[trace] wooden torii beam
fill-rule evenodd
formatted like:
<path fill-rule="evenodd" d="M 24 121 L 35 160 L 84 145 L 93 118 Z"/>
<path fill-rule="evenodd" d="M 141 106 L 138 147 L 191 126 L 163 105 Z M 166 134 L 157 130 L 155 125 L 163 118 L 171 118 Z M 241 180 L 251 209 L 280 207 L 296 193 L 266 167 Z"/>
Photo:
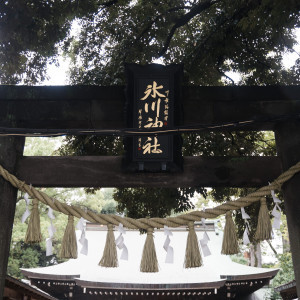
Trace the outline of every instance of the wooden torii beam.
<path fill-rule="evenodd" d="M 239 158 L 231 157 L 184 157 L 183 172 L 173 173 L 127 173 L 122 170 L 122 157 L 114 156 L 73 156 L 65 157 L 59 156 L 55 157 L 24 157 L 19 160 L 16 169 L 16 173 L 19 178 L 24 181 L 38 187 L 146 187 L 164 187 L 168 188 L 189 187 L 214 187 L 221 186 L 225 187 L 229 186 L 234 187 L 260 187 L 266 185 L 271 181 L 278 177 L 281 173 L 280 161 L 278 157 L 243 157 Z"/>
<path fill-rule="evenodd" d="M 183 87 L 184 126 L 208 125 L 215 125 L 234 122 L 236 126 L 232 126 L 227 130 L 275 130 L 277 143 L 280 160 L 284 170 L 294 163 L 300 160 L 300 123 L 297 119 L 300 114 L 300 86 L 267 86 L 263 87 Z M 124 87 L 120 86 L 107 87 L 91 86 L 30 87 L 20 86 L 0 86 L 0 134 L 12 130 L 21 133 L 25 131 L 35 133 L 48 129 L 58 133 L 76 129 L 120 129 L 125 127 L 124 116 Z M 0 136 L 0 163 L 10 171 L 17 174 L 26 181 L 41 186 L 88 186 L 87 180 L 102 170 L 95 168 L 103 163 L 112 168 L 111 177 L 119 173 L 119 187 L 121 181 L 127 182 L 127 186 L 144 186 L 145 175 L 141 174 L 125 176 L 120 174 L 119 164 L 122 159 L 117 157 L 95 158 L 59 158 L 21 157 L 24 141 L 23 137 Z M 152 176 L 153 186 L 159 185 L 155 177 L 160 176 L 160 186 L 176 186 L 180 179 L 180 185 L 189 186 L 209 185 L 214 186 L 257 186 L 275 178 L 282 171 L 278 158 L 209 158 L 186 157 L 185 162 L 185 171 L 180 174 L 161 174 Z M 0 178 L 0 300 L 2 297 L 15 207 L 16 191 Z M 284 186 L 285 201 L 298 294 L 300 294 L 300 205 L 297 197 L 300 193 L 300 175 L 296 175 L 291 181 Z M 85 170 L 82 179 L 75 182 L 74 172 L 69 179 L 61 177 L 54 167 L 60 165 L 65 175 L 75 169 L 79 172 Z M 103 181 L 92 181 L 93 185 L 102 186 L 106 176 L 101 176 Z M 206 170 L 207 179 L 195 173 Z M 237 121 L 251 121 L 246 127 Z M 226 128 L 211 128 L 210 130 L 226 130 Z M 48 168 L 38 168 L 39 164 Z M 57 179 L 49 179 L 54 174 Z M 28 167 L 29 172 L 24 171 Z"/>
<path fill-rule="evenodd" d="M 95 86 L 53 86 L 49 87 L 43 86 L 39 87 L 21 86 L 0 86 L 0 127 L 12 127 L 39 129 L 59 129 L 68 130 L 76 128 L 87 129 L 119 129 L 126 128 L 124 111 L 125 95 L 123 86 L 111 86 L 107 87 Z M 249 87 L 245 86 L 237 87 L 190 87 L 184 86 L 182 100 L 184 115 L 184 126 L 199 124 L 217 124 L 238 121 L 253 120 L 258 121 L 245 127 L 237 125 L 233 130 L 273 130 L 275 124 L 279 122 L 270 120 L 283 115 L 294 115 L 300 112 L 300 86 L 281 86 Z"/>

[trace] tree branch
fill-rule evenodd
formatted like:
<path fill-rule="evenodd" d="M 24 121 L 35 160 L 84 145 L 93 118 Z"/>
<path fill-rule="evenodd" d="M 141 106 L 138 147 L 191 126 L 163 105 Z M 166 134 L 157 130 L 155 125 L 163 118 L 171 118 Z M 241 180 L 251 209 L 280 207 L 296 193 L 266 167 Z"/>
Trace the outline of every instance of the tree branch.
<path fill-rule="evenodd" d="M 226 78 L 231 81 L 232 84 L 230 85 L 235 86 L 235 83 L 233 79 L 227 75 L 220 69 L 220 66 L 223 62 L 223 58 L 220 57 L 218 60 L 216 67 L 217 72 Z"/>
<path fill-rule="evenodd" d="M 243 36 L 244 38 L 244 44 L 246 47 L 247 52 L 252 55 L 253 58 L 260 64 L 268 68 L 268 69 L 272 69 L 272 67 L 270 65 L 263 61 L 259 59 L 251 48 L 251 47 L 248 42 L 247 38 Z"/>
<path fill-rule="evenodd" d="M 270 240 L 267 240 L 267 242 L 274 253 L 276 257 L 278 254 L 277 252 L 271 243 Z"/>
<path fill-rule="evenodd" d="M 231 77 L 227 75 L 217 67 L 216 68 L 217 72 L 222 75 L 222 76 L 226 78 L 230 81 L 231 81 L 231 86 L 235 86 L 236 85 L 234 81 Z"/>
<path fill-rule="evenodd" d="M 171 8 L 164 13 L 158 15 L 150 22 L 149 23 L 139 35 L 136 40 L 139 40 L 153 25 L 155 23 L 163 16 L 169 13 L 185 9 L 189 8 L 191 8 L 186 6 L 183 6 L 179 7 L 175 7 Z"/>
<path fill-rule="evenodd" d="M 283 42 L 285 46 L 286 47 L 292 52 L 296 53 L 300 58 L 300 53 L 296 51 L 293 47 L 289 46 L 284 37 L 282 35 L 280 38 Z"/>
<path fill-rule="evenodd" d="M 212 0 L 214 1 L 209 0 L 199 4 L 195 6 L 187 13 L 178 19 L 171 29 L 165 41 L 164 45 L 162 49 L 158 54 L 157 58 L 158 58 L 165 54 L 168 48 L 177 28 L 181 27 L 188 23 L 191 19 L 205 10 L 209 8 L 220 1 L 221 0 Z"/>
<path fill-rule="evenodd" d="M 189 6 L 181 6 L 177 7 L 174 7 L 169 9 L 165 12 L 158 15 L 153 19 L 151 20 L 137 37 L 132 43 L 131 47 L 135 45 L 151 28 L 157 21 L 165 15 L 171 13 L 171 12 L 175 12 L 177 11 L 192 8 Z M 124 56 L 123 61 L 127 61 L 126 60 L 130 47 L 126 47 L 127 49 Z"/>
<path fill-rule="evenodd" d="M 229 17 L 218 20 L 220 21 L 215 25 L 215 29 L 210 32 L 207 37 L 203 39 L 203 40 L 197 47 L 189 56 L 190 57 L 194 52 L 194 58 L 191 63 L 193 63 L 195 59 L 199 56 L 200 53 L 204 53 L 203 48 L 213 36 L 213 35 L 217 33 L 222 29 L 226 32 L 230 32 L 232 31 L 234 26 L 230 21 L 234 21 L 234 24 L 238 24 L 238 23 L 250 10 L 255 8 L 256 6 L 260 4 L 260 0 L 254 0 L 249 2 L 245 5 L 241 7 Z M 228 24 L 225 26 L 226 22 Z"/>

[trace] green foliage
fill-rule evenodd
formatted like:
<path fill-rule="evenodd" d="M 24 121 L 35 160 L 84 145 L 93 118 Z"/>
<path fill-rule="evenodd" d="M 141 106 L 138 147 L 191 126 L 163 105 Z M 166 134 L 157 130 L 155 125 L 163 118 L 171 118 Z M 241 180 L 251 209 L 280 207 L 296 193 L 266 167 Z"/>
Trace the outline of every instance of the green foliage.
<path fill-rule="evenodd" d="M 292 258 L 291 253 L 285 253 L 283 254 L 278 256 L 279 260 L 279 265 L 280 269 L 278 273 L 274 279 L 272 281 L 271 286 L 271 290 L 265 299 L 274 300 L 278 299 L 282 299 L 279 293 L 277 293 L 274 289 L 274 288 L 289 282 L 295 279 L 294 271 L 293 269 Z"/>
<path fill-rule="evenodd" d="M 183 134 L 183 154 L 186 156 L 200 155 L 207 156 L 248 156 L 271 155 L 276 155 L 275 144 L 275 140 L 273 132 L 229 132 L 226 131 L 222 132 L 212 132 L 196 134 Z"/>
<path fill-rule="evenodd" d="M 195 200 L 197 200 L 196 204 L 195 202 L 195 207 L 198 209 L 203 209 L 207 207 L 210 207 L 211 206 L 210 203 L 212 200 L 211 198 L 210 200 L 209 194 L 208 192 L 208 194 L 205 198 L 203 195 L 199 194 L 195 194 L 194 197 L 195 195 Z"/>
<path fill-rule="evenodd" d="M 240 264 L 247 265 L 248 267 L 248 263 L 249 263 L 247 259 L 242 256 L 241 254 L 236 254 L 238 255 L 231 255 L 230 257 L 232 261 Z"/>
<path fill-rule="evenodd" d="M 123 62 L 133 62 L 143 64 L 151 62 L 159 57 L 164 63 L 184 63 L 186 74 L 186 82 L 190 84 L 211 85 L 223 85 L 222 78 L 231 85 L 233 81 L 224 72 L 231 71 L 240 72 L 243 76 L 242 83 L 250 85 L 280 84 L 295 83 L 300 80 L 293 69 L 282 73 L 281 57 L 284 51 L 291 51 L 294 43 L 293 29 L 299 26 L 299 4 L 295 0 L 284 1 L 216 1 L 210 0 L 201 2 L 177 0 L 175 1 L 134 1 L 117 1 L 109 7 L 102 7 L 95 13 L 81 19 L 82 30 L 79 38 L 74 41 L 70 40 L 65 44 L 65 48 L 74 60 L 74 67 L 71 73 L 71 79 L 72 83 L 96 84 L 107 85 L 124 83 Z"/>
<path fill-rule="evenodd" d="M 108 155 L 108 156 L 121 154 L 123 152 L 123 148 L 122 139 L 110 136 L 101 137 L 97 136 L 86 136 L 82 135 L 80 136 L 66 136 L 64 141 L 65 143 L 59 150 L 60 155 L 95 155 L 93 156 L 102 155 Z"/>
<path fill-rule="evenodd" d="M 47 62 L 53 63 L 61 45 L 74 62 L 70 77 L 72 83 L 98 84 L 107 85 L 124 83 L 123 62 L 149 63 L 159 58 L 165 63 L 185 63 L 186 79 L 188 84 L 215 85 L 232 84 L 233 80 L 225 73 L 229 70 L 243 74 L 242 84 L 254 85 L 277 84 L 296 84 L 299 80 L 299 61 L 289 70 L 282 70 L 281 58 L 284 52 L 292 52 L 295 41 L 293 29 L 299 27 L 299 1 L 291 0 L 284 1 L 258 0 L 251 1 L 213 0 L 200 1 L 186 0 L 165 1 L 97 0 L 71 1 L 67 0 L 56 1 L 8 0 L 1 2 L 0 11 L 0 55 L 1 83 L 20 83 L 32 84 L 42 81 L 45 76 Z M 75 18 L 82 28 L 79 38 L 70 35 L 71 24 Z"/>
<path fill-rule="evenodd" d="M 176 213 L 189 210 L 189 209 L 193 208 L 193 204 L 188 200 L 192 195 L 193 197 L 194 189 L 178 189 L 156 188 L 123 188 L 121 189 L 117 189 L 114 194 L 114 198 L 118 203 L 117 209 L 120 213 L 124 213 L 129 217 L 135 218 L 154 217 L 164 217 L 169 216 L 172 212 Z"/>
<path fill-rule="evenodd" d="M 7 272 L 10 275 L 17 278 L 24 278 L 20 271 L 20 268 L 32 268 L 37 267 L 46 266 L 53 262 L 53 258 L 49 257 L 47 258 L 45 254 L 45 250 L 41 246 L 37 244 L 31 245 L 24 243 L 24 241 L 20 241 L 16 242 L 13 242 L 11 245 L 10 253 Z"/>
<path fill-rule="evenodd" d="M 25 156 L 52 156 L 57 155 L 57 151 L 60 146 L 61 146 L 63 139 L 63 137 L 48 138 L 48 137 L 28 137 L 27 136 L 23 154 Z"/>
<path fill-rule="evenodd" d="M 106 188 L 106 189 L 101 190 L 103 197 L 104 203 L 102 208 L 101 213 L 106 214 L 116 214 L 117 210 L 116 211 L 117 203 L 113 197 L 114 189 L 110 188 Z"/>
<path fill-rule="evenodd" d="M 65 38 L 69 32 L 72 20 L 76 17 L 80 17 L 87 14 L 94 12 L 98 9 L 98 4 L 96 0 L 76 1 L 63 0 L 59 1 L 54 1 L 16 0 L 0 1 L 0 29 L 1 33 L 0 40 L 0 82 L 3 84 L 16 84 L 20 82 L 27 84 L 34 84 L 45 79 L 45 75 L 47 62 L 54 63 L 53 57 L 57 54 L 57 44 Z"/>

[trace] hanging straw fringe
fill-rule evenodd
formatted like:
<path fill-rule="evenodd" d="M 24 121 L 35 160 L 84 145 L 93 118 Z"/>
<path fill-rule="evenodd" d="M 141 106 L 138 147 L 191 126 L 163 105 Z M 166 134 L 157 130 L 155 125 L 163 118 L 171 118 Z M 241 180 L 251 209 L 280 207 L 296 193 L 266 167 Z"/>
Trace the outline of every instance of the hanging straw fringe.
<path fill-rule="evenodd" d="M 114 234 L 113 231 L 113 227 L 112 223 L 107 225 L 108 229 L 107 234 L 105 247 L 104 250 L 103 255 L 99 263 L 100 266 L 105 267 L 118 267 L 118 263 L 117 252 Z"/>
<path fill-rule="evenodd" d="M 235 225 L 233 221 L 231 211 L 226 212 L 226 221 L 224 231 L 223 241 L 222 245 L 222 249 L 221 253 L 223 254 L 230 255 L 239 253 L 239 249 L 237 237 L 235 227 Z"/>
<path fill-rule="evenodd" d="M 272 239 L 272 227 L 270 218 L 268 210 L 266 203 L 266 199 L 265 198 L 261 198 L 261 204 L 258 217 L 258 221 L 257 228 L 254 238 L 256 241 L 260 241 Z"/>
<path fill-rule="evenodd" d="M 145 243 L 143 250 L 142 258 L 140 266 L 140 271 L 143 272 L 158 272 L 158 264 L 155 247 L 154 242 L 153 234 L 154 230 L 153 228 L 148 228 L 147 231 L 147 235 Z"/>
<path fill-rule="evenodd" d="M 40 224 L 40 217 L 38 207 L 38 201 L 37 199 L 33 199 L 33 206 L 30 217 L 28 225 L 25 239 L 25 243 L 37 243 L 41 242 L 42 238 Z"/>
<path fill-rule="evenodd" d="M 74 222 L 74 217 L 70 215 L 68 217 L 68 221 L 63 238 L 61 248 L 60 257 L 63 258 L 77 258 L 78 255 L 77 250 L 77 245 L 75 229 Z"/>
<path fill-rule="evenodd" d="M 202 264 L 202 260 L 199 247 L 198 239 L 195 230 L 194 226 L 194 222 L 189 222 L 188 225 L 189 231 L 187 239 L 187 243 L 186 247 L 185 258 L 184 267 L 187 268 L 193 268 L 200 267 Z"/>

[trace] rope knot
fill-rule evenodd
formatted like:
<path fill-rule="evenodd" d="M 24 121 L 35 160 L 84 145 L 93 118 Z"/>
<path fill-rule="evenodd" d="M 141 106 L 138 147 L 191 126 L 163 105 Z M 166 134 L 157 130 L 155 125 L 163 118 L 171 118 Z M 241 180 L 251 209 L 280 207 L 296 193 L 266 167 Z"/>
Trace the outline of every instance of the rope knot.
<path fill-rule="evenodd" d="M 107 224 L 108 231 L 113 231 L 113 224 Z"/>
<path fill-rule="evenodd" d="M 194 222 L 190 222 L 186 225 L 188 225 L 189 231 L 193 229 L 194 229 Z"/>
<path fill-rule="evenodd" d="M 37 199 L 33 198 L 32 202 L 33 208 L 38 208 L 39 201 Z"/>
<path fill-rule="evenodd" d="M 268 205 L 266 203 L 266 199 L 264 197 L 260 199 L 261 205 L 266 205 L 264 206 Z"/>
<path fill-rule="evenodd" d="M 149 227 L 148 229 L 147 227 L 147 235 L 153 235 L 154 232 L 154 228 Z"/>
<path fill-rule="evenodd" d="M 227 211 L 225 217 L 227 218 L 225 219 L 231 218 L 232 214 L 231 215 L 231 211 Z"/>
<path fill-rule="evenodd" d="M 68 215 L 68 222 L 74 223 L 74 216 L 72 215 Z"/>

